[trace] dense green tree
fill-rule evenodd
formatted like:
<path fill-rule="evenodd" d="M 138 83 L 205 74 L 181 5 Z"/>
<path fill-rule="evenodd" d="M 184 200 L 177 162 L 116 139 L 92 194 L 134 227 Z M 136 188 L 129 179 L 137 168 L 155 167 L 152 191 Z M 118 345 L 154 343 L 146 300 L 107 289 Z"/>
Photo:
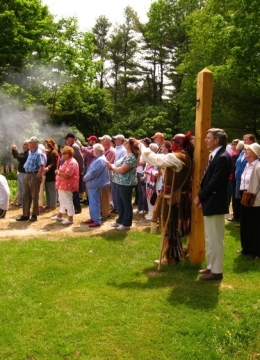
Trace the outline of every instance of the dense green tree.
<path fill-rule="evenodd" d="M 45 37 L 49 37 L 53 22 L 53 18 L 50 14 L 47 7 L 42 5 L 41 0 L 0 0 L 0 25 L 1 29 L 0 46 L 0 80 L 2 81 L 9 74 L 9 80 L 13 71 L 19 71 L 24 67 L 24 62 L 33 52 L 37 53 L 41 53 L 43 47 L 45 42 Z"/>
<path fill-rule="evenodd" d="M 189 38 L 189 49 L 184 61 L 179 69 L 184 78 L 178 98 L 181 110 L 181 123 L 185 126 L 194 122 L 195 106 L 196 80 L 197 73 L 206 67 L 213 71 L 214 79 L 213 102 L 212 121 L 213 125 L 225 128 L 231 137 L 237 137 L 246 132 L 252 132 L 258 135 L 259 127 L 260 104 L 258 100 L 260 95 L 258 86 L 259 80 L 259 65 L 257 60 L 259 52 L 259 42 L 260 28 L 257 20 L 260 14 L 258 1 L 224 1 L 208 0 L 202 10 L 193 13 L 187 20 L 187 31 Z"/>
<path fill-rule="evenodd" d="M 108 48 L 109 32 L 111 25 L 111 24 L 105 16 L 100 16 L 97 20 L 95 25 L 93 28 L 94 39 L 94 43 L 96 47 L 95 49 L 95 53 L 98 59 L 102 62 L 101 69 L 99 75 L 99 87 L 102 89 L 104 86 L 104 78 L 107 72 L 105 65 L 105 63 L 108 58 Z"/>

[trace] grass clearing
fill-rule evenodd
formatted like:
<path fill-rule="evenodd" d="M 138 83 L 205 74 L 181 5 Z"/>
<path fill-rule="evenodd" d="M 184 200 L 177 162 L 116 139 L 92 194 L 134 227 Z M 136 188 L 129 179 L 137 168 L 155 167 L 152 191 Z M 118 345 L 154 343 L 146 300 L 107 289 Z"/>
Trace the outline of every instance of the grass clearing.
<path fill-rule="evenodd" d="M 226 225 L 225 266 L 223 282 L 199 282 L 197 274 L 198 266 L 192 266 L 187 262 L 165 267 L 159 273 L 152 261 L 158 257 L 160 234 L 151 234 L 147 231 L 107 232 L 99 236 L 58 238 L 55 242 L 39 238 L 26 241 L 13 240 L 0 243 L 1 275 L 0 294 L 0 359 L 56 360 L 61 359 L 209 359 L 256 359 L 260 357 L 260 300 L 259 263 L 247 260 L 235 252 L 239 247 L 239 233 L 232 223 Z"/>

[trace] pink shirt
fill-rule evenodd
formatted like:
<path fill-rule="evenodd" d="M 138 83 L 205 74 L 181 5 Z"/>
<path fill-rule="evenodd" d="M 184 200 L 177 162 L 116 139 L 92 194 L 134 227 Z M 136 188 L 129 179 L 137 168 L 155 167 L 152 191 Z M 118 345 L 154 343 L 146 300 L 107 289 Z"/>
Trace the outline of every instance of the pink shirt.
<path fill-rule="evenodd" d="M 76 158 L 71 158 L 63 163 L 58 170 L 62 173 L 64 173 L 70 176 L 69 178 L 64 178 L 58 175 L 56 175 L 56 189 L 61 190 L 75 192 L 73 191 L 78 191 L 79 187 L 79 167 L 78 162 L 74 159 Z"/>

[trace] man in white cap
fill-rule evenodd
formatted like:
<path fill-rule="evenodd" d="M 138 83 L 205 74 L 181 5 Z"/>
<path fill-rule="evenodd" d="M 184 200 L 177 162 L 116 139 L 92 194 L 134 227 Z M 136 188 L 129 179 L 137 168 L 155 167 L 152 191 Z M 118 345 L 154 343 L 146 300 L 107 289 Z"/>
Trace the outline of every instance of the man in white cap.
<path fill-rule="evenodd" d="M 29 149 L 30 149 L 28 157 L 24 165 L 24 168 L 26 173 L 23 180 L 23 197 L 22 201 L 23 211 L 23 215 L 15 219 L 18 221 L 26 221 L 30 219 L 30 221 L 36 221 L 39 214 L 39 192 L 43 174 L 45 166 L 45 160 L 42 151 L 38 148 L 39 140 L 34 136 L 29 139 Z M 30 209 L 33 202 L 33 207 L 31 219 L 30 216 Z"/>
<path fill-rule="evenodd" d="M 115 151 L 115 157 L 114 164 L 125 155 L 126 151 L 126 150 L 123 144 L 124 144 L 125 139 L 124 135 L 120 134 L 113 136 L 113 138 L 116 146 Z M 117 191 L 117 184 L 112 181 L 111 184 L 111 191 L 113 203 L 113 211 L 112 209 L 111 213 L 118 213 Z"/>

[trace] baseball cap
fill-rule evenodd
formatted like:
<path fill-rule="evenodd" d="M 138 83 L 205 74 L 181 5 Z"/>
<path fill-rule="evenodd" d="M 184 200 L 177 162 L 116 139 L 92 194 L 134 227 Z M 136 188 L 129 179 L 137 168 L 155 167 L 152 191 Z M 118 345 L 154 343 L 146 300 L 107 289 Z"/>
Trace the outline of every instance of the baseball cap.
<path fill-rule="evenodd" d="M 115 139 L 125 140 L 125 139 L 124 135 L 120 134 L 117 135 L 112 137 Z"/>
<path fill-rule="evenodd" d="M 98 140 L 96 136 L 94 135 L 92 135 L 87 138 L 85 139 L 88 141 L 92 141 L 90 140 L 94 141 L 97 141 Z"/>
<path fill-rule="evenodd" d="M 158 132 L 154 134 L 155 135 L 151 137 L 154 138 L 158 138 L 159 137 L 164 138 L 164 135 L 162 133 Z"/>
<path fill-rule="evenodd" d="M 64 139 L 71 138 L 75 138 L 75 135 L 72 133 L 68 133 Z"/>
<path fill-rule="evenodd" d="M 111 140 L 113 139 L 108 135 L 104 135 L 101 137 L 99 137 L 99 140 L 104 140 L 104 139 L 112 141 Z"/>

